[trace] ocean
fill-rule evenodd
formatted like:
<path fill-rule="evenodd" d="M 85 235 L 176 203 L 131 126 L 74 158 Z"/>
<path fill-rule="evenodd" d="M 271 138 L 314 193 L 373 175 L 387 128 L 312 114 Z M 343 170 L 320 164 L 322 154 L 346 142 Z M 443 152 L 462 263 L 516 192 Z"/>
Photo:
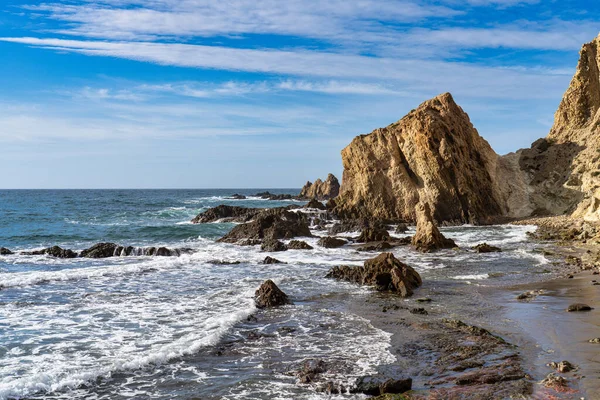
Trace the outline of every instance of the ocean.
<path fill-rule="evenodd" d="M 215 242 L 235 225 L 230 223 L 190 224 L 190 220 L 204 210 L 222 204 L 252 207 L 286 206 L 303 202 L 263 200 L 251 194 L 264 191 L 297 194 L 299 189 L 226 189 L 220 190 L 0 190 L 0 245 L 16 253 L 0 257 L 0 398 L 57 399 L 175 399 L 347 399 L 364 397 L 348 393 L 326 395 L 310 384 L 299 384 L 295 373 L 307 360 L 328 360 L 327 380 L 349 389 L 359 377 L 373 373 L 396 360 L 389 350 L 390 334 L 371 325 L 368 318 L 351 313 L 348 304 L 367 301 L 374 292 L 369 288 L 323 278 L 334 265 L 359 265 L 378 254 L 358 252 L 348 246 L 336 249 L 323 249 L 316 244 L 318 237 L 304 238 L 314 250 L 291 250 L 273 255 L 287 264 L 262 265 L 266 254 L 257 247 L 233 245 Z M 481 227 L 466 226 L 442 228 L 463 250 L 482 242 L 503 247 L 503 253 L 478 254 L 471 251 L 448 250 L 422 255 L 405 246 L 392 250 L 399 259 L 413 266 L 423 277 L 424 285 L 464 287 L 483 285 L 505 285 L 534 279 L 546 270 L 548 262 L 540 248 L 527 240 L 527 231 L 535 227 L 506 225 Z M 177 257 L 133 256 L 102 259 L 59 259 L 43 255 L 24 255 L 18 253 L 55 245 L 79 251 L 101 241 L 139 247 L 191 248 L 194 252 Z M 271 279 L 290 296 L 295 304 L 271 310 L 256 310 L 253 300 L 254 292 L 265 279 Z M 227 199 L 234 193 L 250 196 L 245 200 Z M 350 232 L 340 236 L 352 237 L 359 234 Z M 326 235 L 326 231 L 314 231 L 314 235 Z"/>

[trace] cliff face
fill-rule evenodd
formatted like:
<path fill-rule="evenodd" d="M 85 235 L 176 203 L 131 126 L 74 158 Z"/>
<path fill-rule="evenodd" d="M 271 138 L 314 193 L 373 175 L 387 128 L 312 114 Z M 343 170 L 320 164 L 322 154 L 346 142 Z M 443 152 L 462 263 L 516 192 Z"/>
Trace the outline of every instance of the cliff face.
<path fill-rule="evenodd" d="M 342 158 L 344 170 L 340 195 L 335 200 L 335 211 L 344 218 L 362 217 L 414 221 L 416 217 L 415 208 L 418 202 L 428 203 L 436 220 L 469 223 L 482 223 L 505 212 L 502 197 L 492 179 L 497 173 L 498 156 L 472 125 L 467 114 L 456 103 L 448 92 L 425 102 L 399 121 L 389 126 L 355 138 L 342 152 Z"/>
<path fill-rule="evenodd" d="M 321 179 L 317 179 L 314 183 L 307 182 L 300 192 L 299 197 L 303 198 L 312 199 L 314 198 L 318 200 L 328 200 L 338 196 L 340 189 L 340 185 L 338 179 L 332 174 L 328 174 L 327 180 L 323 181 Z"/>

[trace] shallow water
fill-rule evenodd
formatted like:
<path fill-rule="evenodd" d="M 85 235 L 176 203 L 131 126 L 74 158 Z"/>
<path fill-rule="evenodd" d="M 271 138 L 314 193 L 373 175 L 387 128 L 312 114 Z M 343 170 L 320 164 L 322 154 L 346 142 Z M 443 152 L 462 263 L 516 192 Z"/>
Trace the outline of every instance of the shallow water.
<path fill-rule="evenodd" d="M 189 220 L 203 210 L 223 203 L 253 207 L 271 207 L 292 204 L 258 199 L 228 200 L 224 197 L 236 193 L 248 195 L 264 190 L 188 190 L 0 191 L 0 214 L 4 222 L 0 235 L 0 245 L 16 251 L 58 245 L 78 251 L 102 240 L 135 246 L 191 247 L 196 253 L 179 257 L 118 257 L 100 260 L 76 259 L 62 260 L 44 256 L 0 255 L 0 399 L 25 397 L 30 398 L 187 398 L 308 399 L 331 398 L 306 385 L 297 385 L 293 373 L 306 359 L 319 358 L 330 360 L 329 379 L 347 387 L 360 375 L 373 373 L 378 366 L 395 361 L 389 350 L 389 334 L 372 326 L 369 321 L 349 312 L 351 302 L 364 301 L 370 289 L 322 278 L 332 265 L 359 265 L 375 253 L 360 253 L 347 246 L 337 249 L 323 249 L 316 245 L 318 238 L 304 238 L 315 250 L 292 250 L 274 255 L 288 264 L 264 265 L 260 263 L 268 253 L 261 253 L 258 248 L 216 243 L 215 239 L 226 233 L 234 224 L 189 224 Z M 427 285 L 462 287 L 503 285 L 538 279 L 546 272 L 548 261 L 540 250 L 526 239 L 529 226 L 446 227 L 442 230 L 463 249 L 485 242 L 504 248 L 502 253 L 477 254 L 467 250 L 448 250 L 423 256 L 407 247 L 394 249 L 396 256 L 418 269 Z M 295 305 L 256 314 L 253 304 L 253 293 L 264 279 L 273 279 L 293 300 Z M 214 260 L 241 261 L 235 265 L 213 264 Z M 296 189 L 271 193 L 298 193 Z M 346 393 L 339 398 L 357 397 Z M 464 297 L 454 303 L 469 302 Z"/>

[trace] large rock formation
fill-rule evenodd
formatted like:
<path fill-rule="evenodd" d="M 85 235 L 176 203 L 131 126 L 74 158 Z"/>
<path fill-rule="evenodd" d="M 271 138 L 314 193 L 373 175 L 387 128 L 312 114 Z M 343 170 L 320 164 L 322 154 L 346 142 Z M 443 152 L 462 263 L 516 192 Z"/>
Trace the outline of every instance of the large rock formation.
<path fill-rule="evenodd" d="M 299 196 L 301 198 L 313 199 L 322 200 L 328 200 L 337 197 L 339 193 L 340 187 L 339 181 L 337 179 L 333 174 L 328 174 L 327 180 L 323 181 L 321 179 L 317 179 L 313 184 L 309 180 L 302 189 Z"/>
<path fill-rule="evenodd" d="M 440 232 L 434 222 L 432 217 L 430 208 L 428 204 L 419 203 L 416 208 L 416 216 L 417 222 L 416 233 L 413 237 L 411 243 L 418 250 L 424 252 L 428 252 L 440 249 L 457 247 L 455 243 L 452 239 L 445 238 Z"/>
<path fill-rule="evenodd" d="M 389 126 L 355 138 L 342 152 L 344 171 L 340 196 L 335 199 L 334 211 L 344 218 L 367 217 L 371 218 L 412 221 L 416 220 L 415 206 L 420 202 L 427 203 L 431 206 L 434 218 L 439 221 L 482 223 L 493 217 L 503 214 L 502 198 L 493 182 L 496 173 L 498 156 L 472 125 L 467 114 L 456 104 L 449 93 L 444 93 L 422 104 L 399 121 Z"/>

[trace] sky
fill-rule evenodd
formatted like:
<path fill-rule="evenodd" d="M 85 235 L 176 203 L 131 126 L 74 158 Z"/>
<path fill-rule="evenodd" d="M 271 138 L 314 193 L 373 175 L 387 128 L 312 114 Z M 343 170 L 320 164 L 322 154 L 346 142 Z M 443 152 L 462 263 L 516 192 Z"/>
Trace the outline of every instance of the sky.
<path fill-rule="evenodd" d="M 65 0 L 61 1 L 1 0 L 0 13 L 0 188 L 297 188 L 331 172 L 341 179 L 342 167 L 340 152 L 356 136 L 393 123 L 424 101 L 443 92 L 451 92 L 481 134 L 500 155 L 516 150 L 549 133 L 554 113 L 574 73 L 581 45 L 592 40 L 600 32 L 600 2 L 589 0 L 221 0 Z"/>

